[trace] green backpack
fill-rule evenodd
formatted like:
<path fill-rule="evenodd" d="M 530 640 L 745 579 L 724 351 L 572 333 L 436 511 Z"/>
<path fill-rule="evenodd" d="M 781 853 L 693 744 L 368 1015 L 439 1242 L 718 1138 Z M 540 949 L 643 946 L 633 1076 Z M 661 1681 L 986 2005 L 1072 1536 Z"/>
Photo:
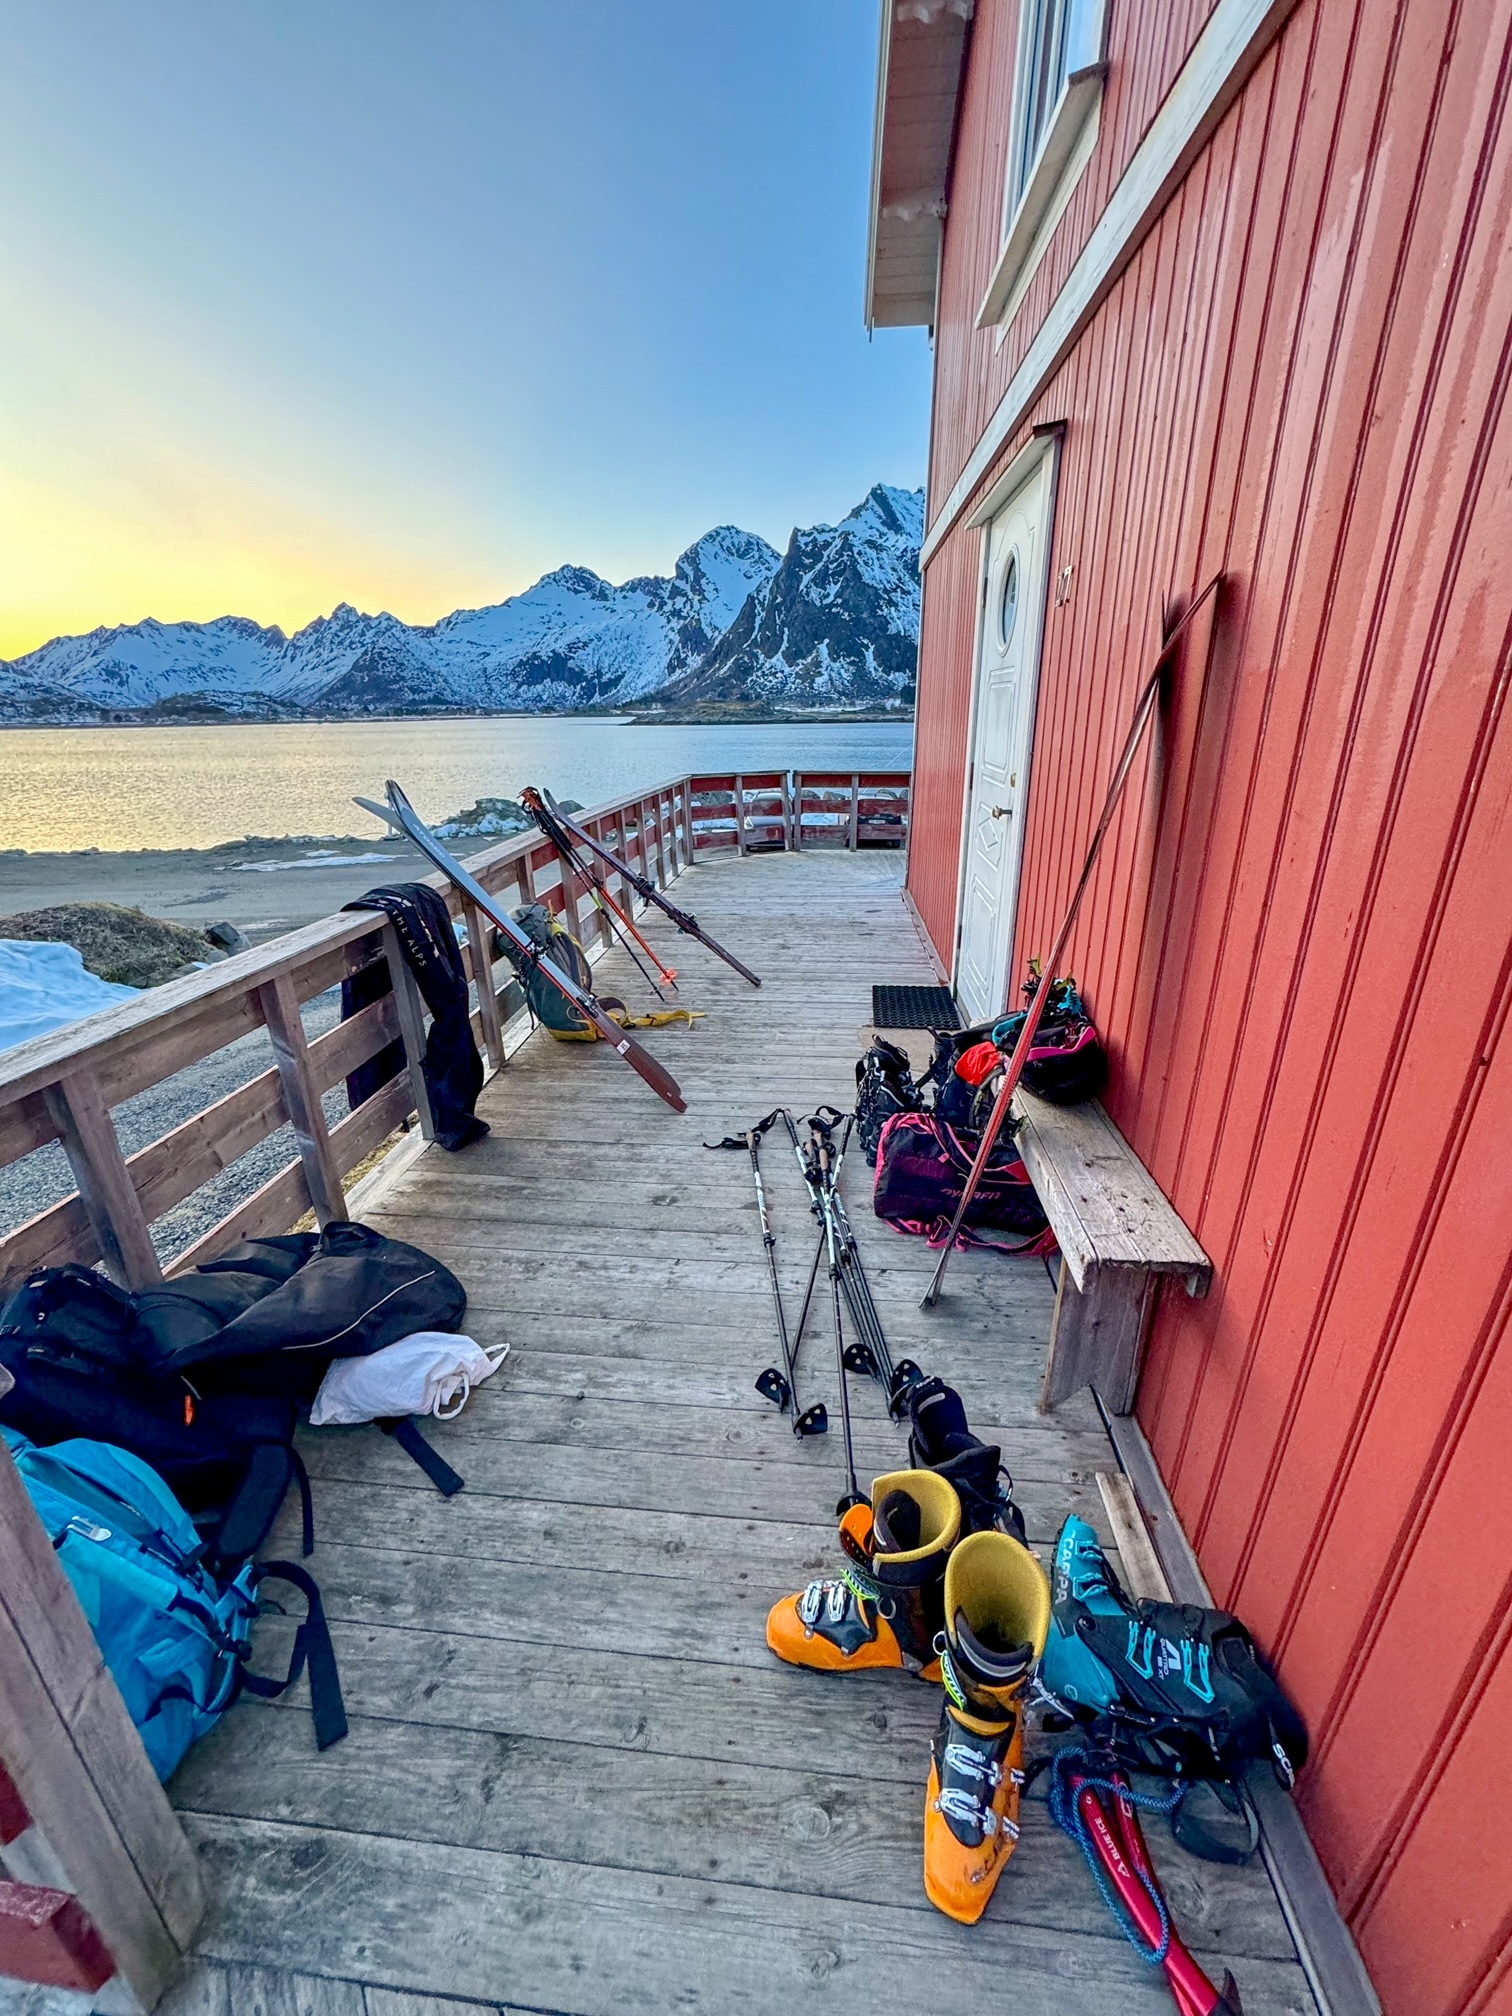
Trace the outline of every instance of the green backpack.
<path fill-rule="evenodd" d="M 511 944 L 501 937 L 496 941 L 520 977 L 532 1016 L 559 1040 L 598 1041 L 598 1032 L 544 974 Z M 545 905 L 531 902 L 511 911 L 513 920 L 542 954 L 587 992 L 593 992 L 591 964 L 581 944 Z M 623 1007 L 621 1003 L 605 998 L 601 1004 L 607 1009 Z"/>

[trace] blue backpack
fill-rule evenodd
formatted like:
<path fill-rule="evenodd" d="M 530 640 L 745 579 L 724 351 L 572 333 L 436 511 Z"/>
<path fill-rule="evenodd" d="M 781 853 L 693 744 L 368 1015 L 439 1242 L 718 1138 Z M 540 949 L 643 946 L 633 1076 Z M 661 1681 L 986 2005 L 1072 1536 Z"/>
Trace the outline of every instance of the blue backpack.
<path fill-rule="evenodd" d="M 329 1634 L 316 1584 L 304 1571 L 290 1563 L 243 1564 L 232 1580 L 218 1579 L 205 1563 L 206 1543 L 171 1491 L 144 1461 L 107 1443 L 76 1439 L 41 1448 L 11 1428 L 0 1430 L 161 1780 L 170 1777 L 192 1742 L 209 1730 L 242 1689 L 268 1696 L 281 1694 L 308 1665 L 318 1747 L 324 1749 L 344 1735 L 347 1727 Z M 306 1597 L 307 1615 L 299 1627 L 288 1676 L 279 1682 L 247 1670 L 259 1585 L 268 1578 L 293 1583 Z"/>

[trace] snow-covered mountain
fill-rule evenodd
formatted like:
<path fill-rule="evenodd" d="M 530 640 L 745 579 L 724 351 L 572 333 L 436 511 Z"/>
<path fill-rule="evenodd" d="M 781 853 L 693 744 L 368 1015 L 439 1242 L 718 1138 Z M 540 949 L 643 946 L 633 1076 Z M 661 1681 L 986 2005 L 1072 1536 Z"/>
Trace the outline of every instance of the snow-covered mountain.
<path fill-rule="evenodd" d="M 667 701 L 748 699 L 800 704 L 913 701 L 921 605 L 918 560 L 923 533 L 924 494 L 879 484 L 840 524 L 794 531 L 779 568 L 751 593 L 733 624 L 696 665 L 668 682 Z"/>
<path fill-rule="evenodd" d="M 783 559 L 763 539 L 730 526 L 713 529 L 681 555 L 671 577 L 640 577 L 615 587 L 586 568 L 566 565 L 500 605 L 454 613 L 433 626 L 410 626 L 387 614 L 364 615 L 346 603 L 292 635 L 236 616 L 203 623 L 148 621 L 55 640 L 0 668 L 0 719 L 83 720 L 205 708 L 240 715 L 290 714 L 359 715 L 458 709 L 542 710 L 702 697 L 839 701 L 912 696 L 919 604 L 918 561 L 923 495 L 878 486 L 841 525 L 795 532 Z"/>

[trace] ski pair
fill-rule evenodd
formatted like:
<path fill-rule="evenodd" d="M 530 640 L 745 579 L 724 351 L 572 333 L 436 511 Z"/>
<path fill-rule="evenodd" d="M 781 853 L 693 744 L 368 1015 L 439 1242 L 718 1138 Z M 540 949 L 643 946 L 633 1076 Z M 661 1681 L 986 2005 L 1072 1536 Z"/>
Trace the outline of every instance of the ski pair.
<path fill-rule="evenodd" d="M 622 882 L 669 917 L 680 932 L 695 938 L 752 985 L 760 988 L 761 980 L 736 957 L 704 931 L 694 916 L 668 900 L 650 879 L 638 872 L 560 808 L 549 792 L 526 786 L 520 798 L 545 833 L 562 852 L 564 845 L 574 871 L 583 874 L 573 849 L 580 845 L 621 878 Z M 646 941 L 636 932 L 637 940 L 650 951 Z"/>
<path fill-rule="evenodd" d="M 573 877 L 589 890 L 596 909 L 616 936 L 658 999 L 665 1000 L 664 985 L 676 991 L 677 971 L 665 965 L 629 915 L 611 895 L 604 872 L 593 859 L 581 861 L 574 838 L 562 824 L 563 816 L 551 795 L 528 786 L 522 791 L 521 800 L 546 838 L 552 842 L 560 859 L 564 892 L 569 891 Z M 636 949 L 637 944 L 656 968 L 661 984 L 652 975 Z"/>
<path fill-rule="evenodd" d="M 1023 1697 L 1047 1637 L 1052 1609 L 1048 1579 L 1023 1542 L 1022 1518 L 999 1484 L 1001 1453 L 970 1434 L 958 1394 L 934 1379 L 915 1388 L 910 1453 L 915 1467 L 876 1478 L 870 1496 L 843 1512 L 840 1533 L 845 1560 L 838 1578 L 816 1581 L 774 1605 L 767 1622 L 767 1644 L 785 1662 L 821 1672 L 904 1671 L 943 1685 L 942 1715 L 932 1743 L 925 1807 L 924 1872 L 926 1892 L 936 1907 L 963 1924 L 979 1919 L 1017 1843 L 1024 1772 Z"/>
<path fill-rule="evenodd" d="M 675 1112 L 686 1111 L 686 1103 L 673 1076 L 611 1017 L 595 996 L 542 952 L 503 906 L 450 852 L 421 820 L 399 784 L 388 779 L 386 805 L 358 796 L 355 803 L 406 836 L 499 931 L 521 956 L 527 967 L 538 971 Z"/>

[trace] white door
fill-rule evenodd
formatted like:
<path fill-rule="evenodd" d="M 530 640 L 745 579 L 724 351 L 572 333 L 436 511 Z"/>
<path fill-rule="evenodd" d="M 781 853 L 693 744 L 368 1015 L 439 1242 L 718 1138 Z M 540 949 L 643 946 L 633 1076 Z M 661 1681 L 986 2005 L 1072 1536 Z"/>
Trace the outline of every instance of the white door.
<path fill-rule="evenodd" d="M 989 525 L 966 828 L 961 930 L 956 975 L 956 995 L 968 1021 L 983 1021 L 1010 1008 L 1008 964 L 1013 943 L 1046 588 L 1052 455 L 1047 452 Z"/>

